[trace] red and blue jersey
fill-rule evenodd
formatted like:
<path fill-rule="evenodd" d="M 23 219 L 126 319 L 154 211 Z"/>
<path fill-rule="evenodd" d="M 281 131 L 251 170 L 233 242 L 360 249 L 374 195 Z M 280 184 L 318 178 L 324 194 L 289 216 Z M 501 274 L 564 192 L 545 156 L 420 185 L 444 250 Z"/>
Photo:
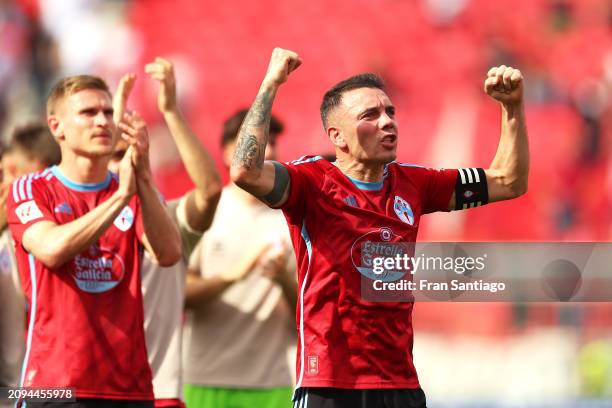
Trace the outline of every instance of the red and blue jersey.
<path fill-rule="evenodd" d="M 298 292 L 297 327 L 299 335 L 297 361 L 297 387 L 327 387 L 357 389 L 388 388 L 419 388 L 419 383 L 413 360 L 412 302 L 387 301 L 379 302 L 366 300 L 362 292 L 364 282 L 373 281 L 371 259 L 378 255 L 388 255 L 389 243 L 415 243 L 421 215 L 436 211 L 447 211 L 457 178 L 457 170 L 436 170 L 393 162 L 385 166 L 383 181 L 376 183 L 364 182 L 347 177 L 333 164 L 317 156 L 305 158 L 286 164 L 291 180 L 289 196 L 282 208 L 289 226 L 298 265 Z"/>
<path fill-rule="evenodd" d="M 74 387 L 78 398 L 153 400 L 151 371 L 148 363 L 144 337 L 140 270 L 142 247 L 139 240 L 143 233 L 139 203 L 136 195 L 121 212 L 96 243 L 57 269 L 49 269 L 23 248 L 22 239 L 24 232 L 36 222 L 47 220 L 59 225 L 68 223 L 84 215 L 110 197 L 118 189 L 118 180 L 110 173 L 101 184 L 81 184 L 68 180 L 56 166 L 42 172 L 25 176 L 15 181 L 9 194 L 8 207 L 9 226 L 15 242 L 17 259 L 24 290 L 30 307 L 26 354 L 21 377 L 21 385 L 25 387 Z"/>

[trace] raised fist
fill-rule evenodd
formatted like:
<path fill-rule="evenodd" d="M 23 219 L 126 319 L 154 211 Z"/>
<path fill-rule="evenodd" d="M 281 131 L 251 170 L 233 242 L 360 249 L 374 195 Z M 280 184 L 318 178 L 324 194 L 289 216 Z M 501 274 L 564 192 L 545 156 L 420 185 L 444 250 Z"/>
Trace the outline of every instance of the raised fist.
<path fill-rule="evenodd" d="M 510 105 L 515 105 L 521 103 L 523 99 L 523 77 L 521 72 L 517 69 L 503 65 L 491 68 L 488 72 L 484 85 L 484 91 L 490 96 L 503 104 Z"/>
<path fill-rule="evenodd" d="M 278 86 L 285 82 L 289 74 L 298 68 L 302 62 L 298 55 L 295 52 L 279 48 L 275 48 L 273 51 L 265 78 L 264 77 L 264 82 Z"/>

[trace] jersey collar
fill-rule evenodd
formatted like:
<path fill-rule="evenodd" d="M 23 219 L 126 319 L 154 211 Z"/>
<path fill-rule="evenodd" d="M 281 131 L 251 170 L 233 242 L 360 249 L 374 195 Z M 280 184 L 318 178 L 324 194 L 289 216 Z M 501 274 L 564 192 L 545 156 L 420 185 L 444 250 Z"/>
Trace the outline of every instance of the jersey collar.
<path fill-rule="evenodd" d="M 359 189 L 365 191 L 378 191 L 382 189 L 384 185 L 384 181 L 388 174 L 388 169 L 386 164 L 384 168 L 383 179 L 379 182 L 368 182 L 356 179 L 349 176 L 343 173 L 337 165 L 335 161 L 331 163 L 338 169 L 338 171 L 346 177 Z"/>
<path fill-rule="evenodd" d="M 78 183 L 68 179 L 60 170 L 57 166 L 52 166 L 51 171 L 58 180 L 64 185 L 69 188 L 73 190 L 84 192 L 93 192 L 100 191 L 105 189 L 109 186 L 112 179 L 112 176 L 110 170 L 107 174 L 106 179 L 99 183 Z"/>

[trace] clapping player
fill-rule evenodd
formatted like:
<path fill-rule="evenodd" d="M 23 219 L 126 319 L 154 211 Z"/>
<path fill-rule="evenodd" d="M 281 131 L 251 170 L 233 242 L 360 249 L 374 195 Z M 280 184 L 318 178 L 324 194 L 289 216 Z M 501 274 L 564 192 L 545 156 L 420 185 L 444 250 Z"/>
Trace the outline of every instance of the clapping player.
<path fill-rule="evenodd" d="M 47 102 L 47 119 L 49 127 L 60 146 L 62 159 L 59 165 L 14 181 L 8 202 L 9 224 L 16 246 L 16 254 L 23 281 L 23 288 L 30 306 L 26 354 L 21 377 L 21 387 L 69 387 L 75 389 L 78 407 L 118 406 L 123 407 L 152 406 L 153 394 L 150 369 L 146 355 L 140 274 L 142 246 L 163 266 L 173 265 L 181 258 L 180 235 L 154 187 L 149 163 L 148 136 L 145 123 L 137 113 L 125 113 L 118 127 L 113 120 L 111 96 L 106 83 L 98 77 L 84 75 L 65 78 L 59 81 L 51 92 Z M 115 176 L 108 171 L 108 163 L 120 136 L 130 144 Z"/>
<path fill-rule="evenodd" d="M 182 315 L 185 295 L 186 261 L 204 232 L 211 224 L 221 193 L 221 181 L 213 160 L 190 128 L 177 104 L 176 84 L 174 68 L 171 62 L 159 57 L 145 66 L 145 70 L 153 80 L 159 82 L 158 107 L 162 114 L 188 173 L 196 187 L 177 199 L 167 202 L 169 211 L 180 232 L 183 251 L 183 258 L 170 267 L 162 267 L 155 263 L 149 255 L 145 253 L 142 268 L 142 284 L 145 318 L 145 334 L 150 365 L 153 373 L 153 384 L 156 406 L 167 408 L 183 406 L 182 361 Z M 121 80 L 114 99 L 115 114 L 119 116 L 126 110 L 127 102 L 136 79 L 135 74 L 127 74 Z M 117 171 L 128 146 L 126 142 L 119 142 L 109 166 L 113 171 Z"/>

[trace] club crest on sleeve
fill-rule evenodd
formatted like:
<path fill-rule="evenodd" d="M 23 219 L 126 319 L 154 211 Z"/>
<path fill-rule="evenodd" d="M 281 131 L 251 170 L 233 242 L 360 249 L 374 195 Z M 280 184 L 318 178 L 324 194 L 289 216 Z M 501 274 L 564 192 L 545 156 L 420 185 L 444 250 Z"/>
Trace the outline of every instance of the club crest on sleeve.
<path fill-rule="evenodd" d="M 409 203 L 405 200 L 399 196 L 395 196 L 394 203 L 394 210 L 399 219 L 404 222 L 410 225 L 414 225 L 414 214 L 412 209 Z"/>
<path fill-rule="evenodd" d="M 15 210 L 17 216 L 22 224 L 25 224 L 33 220 L 44 217 L 41 211 L 34 200 L 30 200 L 23 203 L 18 206 Z"/>
<path fill-rule="evenodd" d="M 127 205 L 116 218 L 113 223 L 120 231 L 124 232 L 128 230 L 133 224 L 134 220 L 134 213 L 132 209 Z"/>

